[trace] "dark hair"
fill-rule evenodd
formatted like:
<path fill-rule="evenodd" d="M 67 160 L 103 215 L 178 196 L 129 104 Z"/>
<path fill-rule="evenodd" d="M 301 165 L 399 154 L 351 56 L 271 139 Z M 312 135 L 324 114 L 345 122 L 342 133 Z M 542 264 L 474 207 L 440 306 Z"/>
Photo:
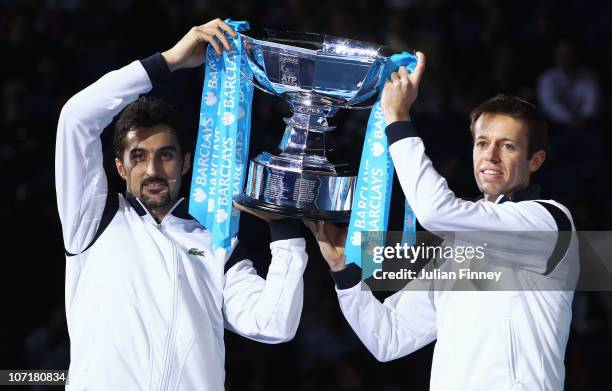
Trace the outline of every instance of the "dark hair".
<path fill-rule="evenodd" d="M 530 159 L 536 151 L 547 149 L 548 126 L 544 117 L 536 107 L 532 103 L 514 96 L 498 95 L 483 102 L 472 111 L 470 116 L 471 122 L 470 127 L 473 139 L 474 137 L 474 126 L 479 117 L 484 114 L 489 115 L 506 115 L 522 122 L 527 130 L 528 144 L 528 151 L 527 158 Z"/>
<path fill-rule="evenodd" d="M 150 127 L 162 124 L 166 125 L 174 131 L 178 143 L 181 149 L 181 153 L 184 157 L 187 148 L 182 140 L 185 137 L 180 137 L 181 129 L 180 117 L 175 108 L 162 100 L 158 98 L 141 96 L 139 99 L 125 107 L 119 116 L 115 126 L 115 130 L 113 142 L 113 147 L 116 157 L 121 159 L 125 145 L 124 145 L 126 134 L 133 129 L 144 127 Z"/>

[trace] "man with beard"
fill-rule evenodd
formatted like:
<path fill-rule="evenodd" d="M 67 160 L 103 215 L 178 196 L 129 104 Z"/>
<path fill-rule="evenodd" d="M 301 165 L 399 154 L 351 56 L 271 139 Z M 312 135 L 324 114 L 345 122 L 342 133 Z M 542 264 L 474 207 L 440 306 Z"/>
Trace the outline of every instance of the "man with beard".
<path fill-rule="evenodd" d="M 178 136 L 180 126 L 175 109 L 159 100 L 139 97 L 151 90 L 160 79 L 179 69 L 196 67 L 203 63 L 206 43 L 219 53 L 230 48 L 225 34 L 236 36 L 230 26 L 217 19 L 192 29 L 170 50 L 130 64 L 105 76 L 70 99 L 63 108 L 58 125 L 56 152 L 56 188 L 67 258 L 66 275 L 66 310 L 71 346 L 71 359 L 68 389 L 132 390 L 151 389 L 182 389 L 219 390 L 224 388 L 224 327 L 260 342 L 277 343 L 290 340 L 296 332 L 302 307 L 303 289 L 302 275 L 306 264 L 305 242 L 299 233 L 299 221 L 270 219 L 272 260 L 266 279 L 260 278 L 235 239 L 230 251 L 212 246 L 210 232 L 187 214 L 187 201 L 179 196 L 182 177 L 189 169 L 190 156 Z M 116 169 L 127 185 L 125 195 L 109 191 L 103 166 L 101 132 L 122 111 L 116 123 L 114 142 Z"/>

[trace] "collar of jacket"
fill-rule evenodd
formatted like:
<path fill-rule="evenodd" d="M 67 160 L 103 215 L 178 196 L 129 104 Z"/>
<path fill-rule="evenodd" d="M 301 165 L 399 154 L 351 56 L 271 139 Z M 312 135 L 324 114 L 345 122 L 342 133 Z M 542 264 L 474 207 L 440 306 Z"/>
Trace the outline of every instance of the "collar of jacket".
<path fill-rule="evenodd" d="M 499 204 L 509 201 L 514 202 L 518 202 L 532 200 L 541 199 L 541 188 L 538 184 L 533 184 L 515 191 L 512 197 L 505 195 L 500 196 L 495 202 Z M 483 199 L 485 195 L 482 195 L 476 198 L 470 200 L 472 201 L 479 201 Z"/>
<path fill-rule="evenodd" d="M 193 220 L 193 218 L 188 212 L 188 202 L 183 202 L 185 198 L 180 198 L 175 204 L 173 208 L 171 209 L 170 214 L 178 218 L 186 220 Z M 129 192 L 125 191 L 125 197 L 131 206 L 135 209 L 139 216 L 143 217 L 147 214 L 147 210 L 142 202 L 135 196 Z"/>

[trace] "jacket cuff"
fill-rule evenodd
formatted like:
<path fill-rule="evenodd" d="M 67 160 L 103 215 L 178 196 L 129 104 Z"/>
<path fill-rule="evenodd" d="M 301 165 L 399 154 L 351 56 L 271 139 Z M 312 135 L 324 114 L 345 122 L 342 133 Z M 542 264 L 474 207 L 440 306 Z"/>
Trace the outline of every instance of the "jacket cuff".
<path fill-rule="evenodd" d="M 396 121 L 387 126 L 385 131 L 387 136 L 389 146 L 395 142 L 408 137 L 418 137 L 416 130 L 411 121 Z"/>
<path fill-rule="evenodd" d="M 360 267 L 354 263 L 350 263 L 343 270 L 336 272 L 330 271 L 332 277 L 336 285 L 337 289 L 341 290 L 351 288 L 357 285 L 361 281 L 362 271 L 361 267 Z"/>
<path fill-rule="evenodd" d="M 165 79 L 170 74 L 170 70 L 166 62 L 159 52 L 147 58 L 140 61 L 148 75 L 151 82 L 154 87 L 158 82 L 159 82 Z"/>
<path fill-rule="evenodd" d="M 280 218 L 282 219 L 273 220 L 268 223 L 270 228 L 271 238 L 272 241 L 283 240 L 298 238 L 302 238 L 303 236 L 301 232 L 301 221 L 297 219 L 291 218 Z"/>

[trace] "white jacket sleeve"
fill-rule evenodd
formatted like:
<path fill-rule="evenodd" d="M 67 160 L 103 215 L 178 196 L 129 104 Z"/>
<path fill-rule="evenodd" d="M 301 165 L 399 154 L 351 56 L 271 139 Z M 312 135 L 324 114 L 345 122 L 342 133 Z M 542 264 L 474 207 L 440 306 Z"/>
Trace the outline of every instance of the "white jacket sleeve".
<path fill-rule="evenodd" d="M 359 283 L 342 290 L 347 285 L 352 285 L 355 280 L 359 281 L 360 269 L 353 263 L 340 272 L 332 273 L 337 284 L 337 292 L 341 309 L 351 327 L 360 339 L 377 360 L 385 362 L 405 356 L 417 350 L 435 340 L 437 335 L 436 312 L 433 301 L 433 293 L 426 284 L 431 284 L 418 280 L 411 281 L 409 285 L 420 285 L 409 290 L 400 291 L 389 297 L 382 303 L 376 299 L 365 283 Z"/>
<path fill-rule="evenodd" d="M 250 260 L 241 254 L 232 254 L 237 262 L 227 269 L 223 294 L 224 298 L 223 310 L 227 328 L 245 337 L 264 343 L 277 343 L 289 341 L 294 337 L 299 323 L 303 302 L 303 281 L 302 277 L 307 261 L 307 255 L 305 251 L 305 240 L 298 235 L 300 221 L 289 222 L 283 219 L 283 222 L 271 222 L 272 240 L 270 246 L 272 258 L 266 279 L 259 277 Z M 286 230 L 279 238 L 275 230 Z"/>
<path fill-rule="evenodd" d="M 100 136 L 105 127 L 109 125 L 114 117 L 127 105 L 137 99 L 139 95 L 148 92 L 152 87 L 148 74 L 138 60 L 127 66 L 107 74 L 97 81 L 71 98 L 62 109 L 58 125 L 56 144 L 55 173 L 58 208 L 66 251 L 76 254 L 84 250 L 92 241 L 101 219 L 107 195 L 107 181 L 103 166 L 103 157 Z"/>

